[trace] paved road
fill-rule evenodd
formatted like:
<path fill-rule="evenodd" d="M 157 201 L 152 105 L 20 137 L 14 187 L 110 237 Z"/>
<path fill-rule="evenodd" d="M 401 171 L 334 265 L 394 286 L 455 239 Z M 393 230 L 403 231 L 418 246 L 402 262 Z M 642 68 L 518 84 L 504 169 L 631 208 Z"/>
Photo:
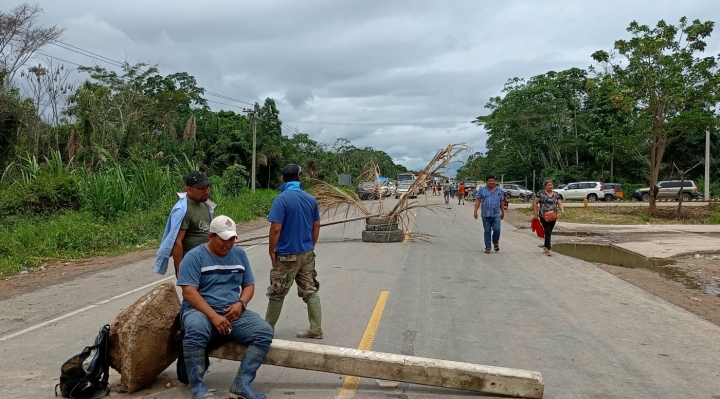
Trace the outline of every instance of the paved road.
<path fill-rule="evenodd" d="M 390 293 L 372 346 L 373 350 L 542 371 L 546 383 L 545 398 L 720 398 L 720 328 L 621 280 L 592 265 L 559 255 L 551 258 L 540 254 L 537 240 L 504 224 L 500 253 L 483 254 L 480 223 L 471 218 L 472 204 L 463 206 L 451 205 L 450 216 L 421 211 L 412 230 L 433 234 L 432 243 L 367 244 L 359 242 L 361 224 L 323 228 L 317 249 L 324 317 L 325 344 L 357 348 L 382 290 Z M 151 260 L 130 264 L 0 302 L 0 398 L 51 398 L 62 362 L 82 349 L 104 323 L 110 323 L 119 312 L 163 278 L 152 274 Z M 256 387 L 273 398 L 335 398 L 343 382 L 344 376 L 264 366 L 259 373 Z M 377 381 L 362 379 L 355 398 L 462 398 L 467 393 L 413 386 L 382 387 Z M 306 326 L 305 306 L 298 297 L 289 297 L 277 328 L 278 339 L 294 339 L 295 332 Z M 206 380 L 224 399 L 238 363 L 214 360 Z M 166 389 L 164 381 L 147 390 L 123 398 L 189 398 L 188 390 L 171 380 L 172 388 Z M 265 244 L 248 247 L 249 258 L 259 281 L 266 281 L 269 269 Z M 258 293 L 250 308 L 264 315 L 266 299 Z M 166 373 L 173 378 L 173 366 Z"/>

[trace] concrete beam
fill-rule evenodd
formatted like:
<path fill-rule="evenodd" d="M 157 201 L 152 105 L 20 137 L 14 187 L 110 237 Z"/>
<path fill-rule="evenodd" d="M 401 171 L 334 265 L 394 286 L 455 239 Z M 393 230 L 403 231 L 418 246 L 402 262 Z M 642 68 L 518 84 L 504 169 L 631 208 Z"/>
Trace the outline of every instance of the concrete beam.
<path fill-rule="evenodd" d="M 283 340 L 274 340 L 263 364 L 300 369 L 319 371 L 337 374 L 464 390 L 515 397 L 532 398 L 543 398 L 544 384 L 542 376 L 539 372 L 490 366 L 376 352 Z M 244 355 L 245 347 L 237 344 L 227 344 L 209 353 L 211 357 L 240 361 Z"/>

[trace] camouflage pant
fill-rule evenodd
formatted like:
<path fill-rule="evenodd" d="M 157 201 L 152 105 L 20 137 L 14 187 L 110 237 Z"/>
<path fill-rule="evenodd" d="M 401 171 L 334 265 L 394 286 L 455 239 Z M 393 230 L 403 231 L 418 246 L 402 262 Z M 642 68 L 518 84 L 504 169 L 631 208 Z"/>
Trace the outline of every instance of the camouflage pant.
<path fill-rule="evenodd" d="M 279 301 L 283 301 L 293 285 L 293 281 L 297 282 L 298 296 L 305 300 L 311 294 L 316 293 L 319 289 L 319 284 L 316 279 L 317 273 L 315 269 L 315 256 L 314 251 L 309 251 L 304 253 L 295 255 L 277 255 L 270 273 L 270 285 L 267 292 L 267 297 L 272 300 Z"/>

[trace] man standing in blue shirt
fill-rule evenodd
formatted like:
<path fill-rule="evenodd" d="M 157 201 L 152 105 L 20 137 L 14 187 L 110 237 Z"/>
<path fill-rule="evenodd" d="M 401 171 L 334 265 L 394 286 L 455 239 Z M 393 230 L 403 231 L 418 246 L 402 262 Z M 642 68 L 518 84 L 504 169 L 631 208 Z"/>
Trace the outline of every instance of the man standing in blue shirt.
<path fill-rule="evenodd" d="M 476 200 L 474 210 L 474 218 L 478 220 L 478 209 L 482 207 L 481 213 L 484 231 L 485 254 L 491 254 L 491 240 L 495 251 L 499 251 L 499 242 L 501 226 L 501 220 L 504 219 L 504 208 L 503 204 L 505 197 L 503 190 L 496 186 L 496 179 L 494 175 L 490 174 L 486 176 L 486 186 L 482 187 L 476 194 Z"/>
<path fill-rule="evenodd" d="M 209 239 L 207 243 L 197 246 L 185 255 L 180 266 L 177 285 L 182 287 L 183 299 L 181 310 L 181 320 L 184 331 L 183 344 L 183 358 L 184 362 L 193 399 L 216 398 L 208 390 L 203 381 L 205 370 L 205 351 L 211 339 L 219 334 L 227 336 L 230 341 L 248 346 L 230 390 L 230 398 L 257 399 L 266 399 L 266 395 L 255 392 L 249 384 L 255 379 L 256 373 L 269 349 L 273 336 L 272 327 L 256 313 L 246 309 L 254 294 L 254 278 L 247 255 L 243 249 L 234 246 L 237 235 L 235 222 L 227 216 L 218 216 L 209 223 Z"/>
<path fill-rule="evenodd" d="M 269 300 L 265 320 L 274 328 L 279 318 L 285 297 L 291 288 L 294 280 L 296 282 L 299 295 L 307 305 L 310 329 L 298 333 L 297 338 L 306 338 L 323 339 L 321 324 L 321 308 L 320 299 L 317 294 L 319 287 L 316 277 L 314 248 L 319 237 L 320 225 L 320 214 L 317 200 L 312 196 L 301 189 L 300 184 L 301 167 L 291 164 L 284 167 L 282 177 L 283 184 L 280 188 L 281 193 L 274 199 L 268 218 L 271 223 L 269 237 L 269 254 L 272 264 L 270 275 L 270 284 L 267 294 Z"/>

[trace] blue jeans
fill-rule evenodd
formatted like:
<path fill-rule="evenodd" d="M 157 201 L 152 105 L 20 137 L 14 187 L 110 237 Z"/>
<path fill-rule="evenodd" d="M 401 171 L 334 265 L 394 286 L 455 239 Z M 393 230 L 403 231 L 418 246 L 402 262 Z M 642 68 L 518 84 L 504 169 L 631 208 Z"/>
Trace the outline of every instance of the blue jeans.
<path fill-rule="evenodd" d="M 501 223 L 500 216 L 483 217 L 483 215 L 482 219 L 484 231 L 484 238 L 485 248 L 491 248 L 491 240 L 493 245 L 499 243 L 501 228 Z"/>
<path fill-rule="evenodd" d="M 273 338 L 273 330 L 271 326 L 256 313 L 246 309 L 244 310 L 239 318 L 231 322 L 232 326 L 232 330 L 228 336 L 230 341 L 244 345 L 255 345 L 266 351 L 268 351 Z M 183 342 L 184 347 L 197 347 L 206 348 L 211 338 L 219 334 L 212 324 L 209 318 L 201 312 L 190 306 L 182 312 L 181 319 L 185 331 Z"/>

